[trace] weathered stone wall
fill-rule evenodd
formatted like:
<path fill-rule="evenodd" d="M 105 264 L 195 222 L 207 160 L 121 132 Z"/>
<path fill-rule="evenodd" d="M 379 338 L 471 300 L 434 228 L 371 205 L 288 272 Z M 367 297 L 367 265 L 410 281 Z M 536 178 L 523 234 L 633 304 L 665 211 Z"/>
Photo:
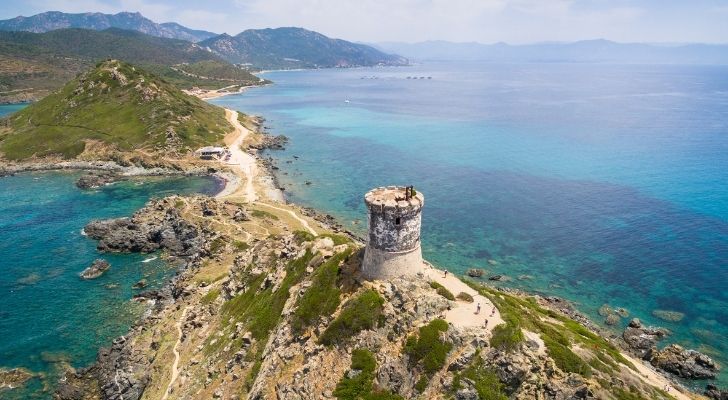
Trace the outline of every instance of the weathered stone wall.
<path fill-rule="evenodd" d="M 362 268 L 364 276 L 369 279 L 385 279 L 416 274 L 422 270 L 422 262 L 420 242 L 421 218 L 421 211 L 424 204 L 424 196 L 419 193 L 413 197 L 405 198 L 405 189 L 401 187 L 385 187 L 372 190 L 365 195 L 365 200 L 368 210 L 368 224 L 369 228 L 368 241 Z"/>
<path fill-rule="evenodd" d="M 421 219 L 421 215 L 419 207 L 416 210 L 409 207 L 404 209 L 370 206 L 369 209 L 369 245 L 380 250 L 392 252 L 398 252 L 411 250 L 419 246 L 420 241 Z M 399 218 L 399 224 L 396 223 Z"/>

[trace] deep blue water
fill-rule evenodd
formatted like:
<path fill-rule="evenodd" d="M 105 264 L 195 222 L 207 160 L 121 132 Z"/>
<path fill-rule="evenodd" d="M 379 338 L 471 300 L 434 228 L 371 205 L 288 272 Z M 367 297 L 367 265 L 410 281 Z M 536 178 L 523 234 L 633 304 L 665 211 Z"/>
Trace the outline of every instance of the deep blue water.
<path fill-rule="evenodd" d="M 315 207 L 335 215 L 350 228 L 362 232 L 366 223 L 362 196 L 371 186 L 412 184 L 426 195 L 422 241 L 426 258 L 459 274 L 473 266 L 513 278 L 506 285 L 567 297 L 598 322 L 597 308 L 604 303 L 627 308 L 634 317 L 673 330 L 672 340 L 711 354 L 728 369 L 728 146 L 728 68 L 713 66 L 655 66 L 643 65 L 434 63 L 411 67 L 267 73 L 276 84 L 212 101 L 217 104 L 264 116 L 272 132 L 292 138 L 286 151 L 271 152 L 281 168 L 279 177 L 292 201 Z M 653 317 L 656 308 L 686 313 L 683 320 L 674 324 Z M 407 76 L 429 76 L 433 79 L 411 79 Z M 724 371 L 720 383 L 728 382 Z"/>
<path fill-rule="evenodd" d="M 99 254 L 95 248 L 96 242 L 83 236 L 80 231 L 90 219 L 127 216 L 143 206 L 148 199 L 178 193 L 216 193 L 219 183 L 207 178 L 145 178 L 116 183 L 95 191 L 81 191 L 74 184 L 80 173 L 30 173 L 0 178 L 0 368 L 23 367 L 46 374 L 47 380 L 32 380 L 27 390 L 0 391 L 0 398 L 50 398 L 50 393 L 42 391 L 44 383 L 54 384 L 65 362 L 79 368 L 93 361 L 100 346 L 108 346 L 114 337 L 124 334 L 143 311 L 142 307 L 129 300 L 135 292 L 130 286 L 145 277 L 152 288 L 158 287 L 173 274 L 175 267 L 158 258 L 147 263 L 141 262 L 156 255 L 122 254 Z M 111 268 L 98 279 L 85 281 L 78 276 L 98 256 L 111 262 Z"/>

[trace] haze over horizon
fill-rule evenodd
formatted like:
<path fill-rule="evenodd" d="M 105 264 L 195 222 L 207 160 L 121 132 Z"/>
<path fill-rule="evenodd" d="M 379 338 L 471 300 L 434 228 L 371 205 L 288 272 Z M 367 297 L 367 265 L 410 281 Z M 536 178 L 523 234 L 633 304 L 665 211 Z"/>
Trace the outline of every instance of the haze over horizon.
<path fill-rule="evenodd" d="M 714 0 L 677 1 L 589 0 L 399 0 L 395 2 L 340 0 L 226 0 L 205 3 L 189 0 L 30 0 L 22 3 L 0 4 L 0 19 L 29 16 L 48 11 L 117 13 L 123 11 L 138 12 L 158 23 L 176 22 L 190 28 L 234 35 L 246 29 L 288 26 L 297 26 L 316 31 L 331 37 L 363 42 L 417 42 L 435 40 L 489 43 L 503 42 L 514 44 L 549 42 L 570 42 L 582 40 L 603 39 L 621 42 L 664 43 L 728 43 L 728 1 Z"/>

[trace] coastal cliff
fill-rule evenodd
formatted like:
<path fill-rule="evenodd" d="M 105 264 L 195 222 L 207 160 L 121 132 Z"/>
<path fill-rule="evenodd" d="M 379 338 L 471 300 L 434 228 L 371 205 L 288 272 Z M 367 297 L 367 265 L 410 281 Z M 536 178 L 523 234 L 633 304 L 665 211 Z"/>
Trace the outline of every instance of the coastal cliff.
<path fill-rule="evenodd" d="M 697 398 L 688 392 L 682 392 L 592 329 L 593 325 L 563 300 L 531 296 L 474 283 L 470 286 L 494 304 L 504 322 L 497 326 L 462 326 L 449 319 L 448 311 L 458 307 L 477 309 L 470 296 L 432 283 L 443 272 L 430 268 L 416 279 L 368 281 L 361 278 L 362 244 L 307 217 L 305 226 L 287 213 L 301 211 L 291 206 L 273 208 L 265 203 L 244 203 L 207 197 L 172 197 L 153 201 L 129 219 L 91 222 L 86 229 L 104 251 L 149 251 L 162 247 L 170 256 L 186 261 L 178 274 L 164 290 L 139 294 L 135 300 L 149 303 L 150 311 L 130 332 L 99 352 L 97 363 L 86 369 L 69 372 L 55 395 L 57 399 L 164 399 L 168 398 L 279 399 L 400 399 L 419 398 L 490 399 L 578 399 Z"/>

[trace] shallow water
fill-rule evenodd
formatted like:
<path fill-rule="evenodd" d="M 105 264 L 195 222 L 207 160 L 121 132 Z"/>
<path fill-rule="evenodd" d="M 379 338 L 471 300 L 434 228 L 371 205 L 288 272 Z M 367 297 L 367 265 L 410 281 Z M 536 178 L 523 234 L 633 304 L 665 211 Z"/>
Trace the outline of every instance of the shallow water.
<path fill-rule="evenodd" d="M 627 308 L 632 316 L 673 330 L 671 340 L 704 351 L 728 367 L 728 205 L 728 71 L 725 67 L 544 64 L 435 63 L 412 67 L 266 73 L 275 85 L 213 100 L 217 104 L 266 117 L 272 132 L 292 138 L 287 150 L 271 153 L 281 169 L 279 177 L 292 201 L 330 212 L 355 231 L 367 229 L 362 196 L 371 187 L 394 184 L 412 184 L 427 197 L 423 218 L 423 247 L 426 258 L 459 274 L 471 267 L 482 267 L 492 274 L 506 274 L 512 281 L 503 284 L 570 298 L 596 321 L 604 320 L 596 312 L 603 303 Z M 662 321 L 651 314 L 656 309 L 680 311 L 686 315 L 681 322 Z M 728 385 L 725 371 L 719 383 Z M 624 318 L 615 332 L 628 323 Z"/>
<path fill-rule="evenodd" d="M 95 250 L 96 242 L 81 235 L 83 226 L 92 219 L 129 216 L 151 198 L 180 193 L 214 193 L 219 190 L 218 183 L 210 178 L 140 178 L 118 183 L 97 190 L 83 191 L 73 185 L 80 173 L 49 172 L 45 173 L 29 173 L 0 178 L 0 341 L 0 367 L 23 367 L 46 374 L 47 380 L 33 379 L 26 390 L 0 391 L 0 398 L 50 398 L 50 393 L 42 390 L 44 384 L 54 385 L 66 362 L 78 368 L 93 362 L 99 346 L 108 346 L 113 338 L 125 333 L 133 322 L 138 319 L 144 308 L 129 300 L 136 291 L 130 287 L 142 278 L 146 278 L 152 288 L 158 287 L 174 273 L 175 266 L 151 255 L 129 254 L 100 254 Z M 82 280 L 78 275 L 99 256 L 109 261 L 112 267 L 98 279 Z"/>

